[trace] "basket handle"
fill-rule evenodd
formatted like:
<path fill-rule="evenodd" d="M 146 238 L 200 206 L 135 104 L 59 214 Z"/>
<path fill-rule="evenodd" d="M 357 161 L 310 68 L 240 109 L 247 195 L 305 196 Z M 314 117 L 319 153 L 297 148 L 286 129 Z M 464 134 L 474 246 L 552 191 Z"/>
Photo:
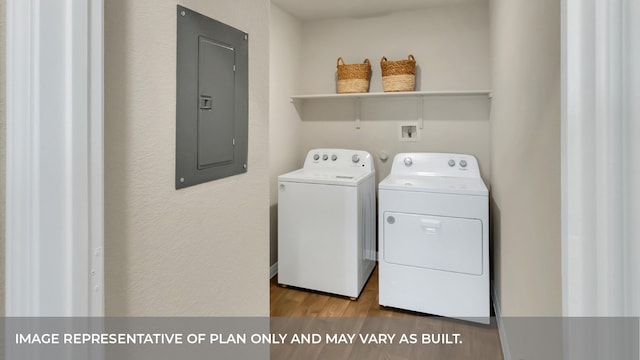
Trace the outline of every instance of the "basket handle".
<path fill-rule="evenodd" d="M 409 60 L 411 60 L 415 61 L 415 59 L 413 55 L 411 53 L 408 57 Z"/>
<path fill-rule="evenodd" d="M 380 63 L 383 64 L 381 63 L 387 62 L 387 58 L 383 56 L 381 59 Z"/>
<path fill-rule="evenodd" d="M 337 64 L 338 66 L 341 65 L 345 65 L 344 61 L 342 57 L 339 57 L 337 60 Z M 365 64 L 370 64 L 370 62 L 368 58 L 364 58 L 366 59 L 362 62 Z"/>

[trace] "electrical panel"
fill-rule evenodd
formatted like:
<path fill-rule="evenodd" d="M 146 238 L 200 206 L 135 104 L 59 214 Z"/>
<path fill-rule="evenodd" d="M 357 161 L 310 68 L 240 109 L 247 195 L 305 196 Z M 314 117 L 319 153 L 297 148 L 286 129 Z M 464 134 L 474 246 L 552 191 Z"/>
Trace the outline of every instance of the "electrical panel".
<path fill-rule="evenodd" d="M 177 49 L 176 138 L 176 162 L 175 185 L 178 189 L 225 177 L 247 172 L 248 133 L 248 34 L 198 13 L 178 5 L 177 10 Z"/>

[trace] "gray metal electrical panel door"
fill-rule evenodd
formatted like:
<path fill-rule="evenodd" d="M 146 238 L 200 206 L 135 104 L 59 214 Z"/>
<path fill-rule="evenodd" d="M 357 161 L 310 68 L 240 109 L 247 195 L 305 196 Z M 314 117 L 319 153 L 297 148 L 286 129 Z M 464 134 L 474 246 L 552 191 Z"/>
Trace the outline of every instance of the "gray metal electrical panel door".
<path fill-rule="evenodd" d="M 175 179 L 176 189 L 246 172 L 247 168 L 248 128 L 248 34 L 183 7 L 177 5 L 177 83 L 176 106 L 176 170 Z"/>

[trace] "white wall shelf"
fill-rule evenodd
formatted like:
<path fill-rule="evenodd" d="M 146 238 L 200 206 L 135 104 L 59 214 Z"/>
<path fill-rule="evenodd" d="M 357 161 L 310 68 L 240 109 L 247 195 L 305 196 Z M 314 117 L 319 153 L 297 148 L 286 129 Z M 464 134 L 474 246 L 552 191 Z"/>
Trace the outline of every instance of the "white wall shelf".
<path fill-rule="evenodd" d="M 420 91 L 398 92 L 386 92 L 364 93 L 325 94 L 295 95 L 291 97 L 292 101 L 321 100 L 352 99 L 381 98 L 394 98 L 401 97 L 410 98 L 412 97 L 417 98 L 433 96 L 466 96 L 485 95 L 491 97 L 491 90 L 470 90 L 468 91 Z"/>
<path fill-rule="evenodd" d="M 339 94 L 321 94 L 295 95 L 290 98 L 300 113 L 300 105 L 305 102 L 312 101 L 354 100 L 356 112 L 355 115 L 355 128 L 360 129 L 361 111 L 361 100 L 372 99 L 379 99 L 381 100 L 403 98 L 413 98 L 419 101 L 417 103 L 418 114 L 417 118 L 420 130 L 422 129 L 424 117 L 423 111 L 425 99 L 431 97 L 451 97 L 486 96 L 488 100 L 492 98 L 491 90 L 466 90 L 462 91 L 420 91 L 398 92 L 351 93 Z"/>

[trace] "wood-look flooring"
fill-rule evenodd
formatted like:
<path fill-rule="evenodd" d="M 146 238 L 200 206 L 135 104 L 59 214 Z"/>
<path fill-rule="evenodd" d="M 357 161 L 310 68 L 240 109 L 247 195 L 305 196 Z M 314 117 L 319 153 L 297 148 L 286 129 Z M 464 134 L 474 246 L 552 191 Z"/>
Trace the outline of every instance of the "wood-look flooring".
<path fill-rule="evenodd" d="M 497 326 L 494 317 L 489 325 L 485 325 L 396 309 L 383 307 L 378 304 L 378 272 L 376 268 L 358 299 L 354 300 L 344 297 L 292 287 L 279 286 L 277 276 L 271 279 L 270 290 L 270 311 L 272 318 L 272 331 L 285 331 L 288 325 L 292 333 L 304 326 L 310 332 L 317 331 L 324 326 L 331 328 L 337 333 L 396 333 L 395 346 L 374 345 L 344 346 L 321 344 L 310 346 L 272 346 L 271 359 L 426 359 L 462 359 L 503 360 Z M 435 334 L 460 334 L 461 343 L 455 344 L 397 346 L 397 342 L 402 333 Z"/>
<path fill-rule="evenodd" d="M 277 275 L 271 279 L 270 304 L 270 310 L 271 316 L 282 317 L 407 317 L 416 316 L 416 313 L 382 307 L 378 303 L 378 271 L 376 267 L 358 299 L 354 301 L 346 297 L 292 287 L 284 287 L 278 284 Z"/>

